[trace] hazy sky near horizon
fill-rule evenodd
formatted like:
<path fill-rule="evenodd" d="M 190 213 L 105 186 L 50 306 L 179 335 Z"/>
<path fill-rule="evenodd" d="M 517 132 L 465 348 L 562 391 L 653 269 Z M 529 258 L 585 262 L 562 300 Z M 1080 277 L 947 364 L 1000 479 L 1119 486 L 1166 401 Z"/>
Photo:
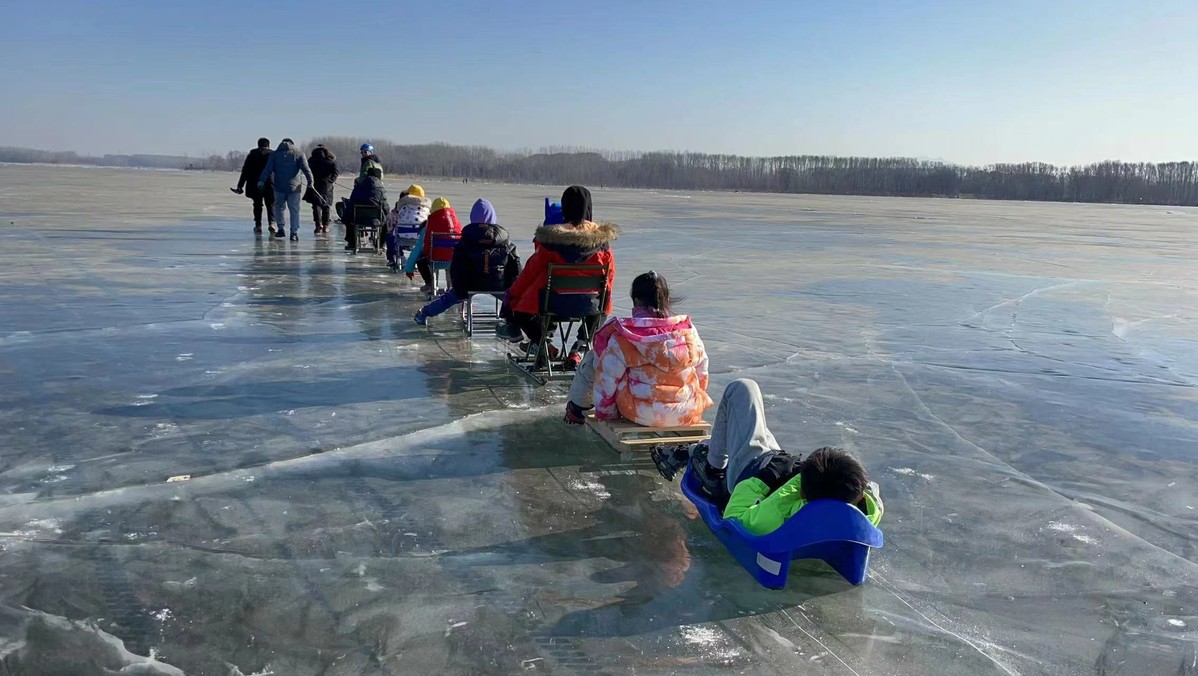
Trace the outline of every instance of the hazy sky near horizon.
<path fill-rule="evenodd" d="M 99 153 L 205 154 L 252 147 L 257 137 L 362 136 L 405 143 L 439 141 L 513 149 L 568 145 L 610 149 L 668 149 L 760 155 L 820 154 L 940 158 L 956 162 L 1041 161 L 1065 164 L 1112 159 L 1156 161 L 1198 159 L 1198 91 L 1190 81 L 1198 65 L 1198 3 L 1193 0 L 1037 0 L 782 1 L 733 3 L 695 0 L 357 2 L 135 1 L 7 2 L 0 85 L 8 95 L 0 110 L 0 144 Z"/>

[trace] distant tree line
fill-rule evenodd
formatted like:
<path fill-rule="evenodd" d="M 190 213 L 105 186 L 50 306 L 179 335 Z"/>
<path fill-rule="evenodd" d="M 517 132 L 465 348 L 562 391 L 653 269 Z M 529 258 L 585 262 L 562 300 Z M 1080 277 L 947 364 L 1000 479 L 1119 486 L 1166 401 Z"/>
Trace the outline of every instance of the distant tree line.
<path fill-rule="evenodd" d="M 574 183 L 597 186 L 686 190 L 721 190 L 848 195 L 947 197 L 1053 201 L 1198 205 L 1198 162 L 1134 163 L 1111 161 L 1068 167 L 1040 163 L 996 164 L 979 167 L 913 159 L 818 156 L 751 157 L 687 152 L 611 152 L 562 147 L 504 153 L 485 147 L 442 144 L 400 145 L 389 142 L 346 137 L 322 137 L 303 146 L 308 149 L 320 142 L 334 152 L 342 172 L 357 173 L 360 144 L 372 142 L 387 173 L 555 185 Z M 246 154 L 242 150 L 201 158 L 149 155 L 108 155 L 101 158 L 56 152 L 0 147 L 0 162 L 44 162 L 238 171 Z"/>
<path fill-rule="evenodd" d="M 405 145 L 370 140 L 388 173 L 479 179 L 519 183 L 567 184 L 684 190 L 724 190 L 849 195 L 951 197 L 1024 200 L 1198 205 L 1198 162 L 1145 163 L 1104 162 L 1081 166 L 1064 167 L 1041 163 L 999 164 L 977 167 L 905 158 L 879 158 L 816 156 L 751 157 L 687 152 L 607 152 L 555 147 L 517 153 L 500 153 L 487 147 L 440 144 Z M 368 140 L 356 138 L 326 137 L 312 140 L 333 150 L 343 171 L 357 172 L 360 145 Z"/>
<path fill-rule="evenodd" d="M 25 148 L 0 146 L 0 162 L 17 163 L 38 163 L 84 165 L 139 168 L 220 170 L 225 171 L 239 170 L 246 154 L 241 151 L 235 151 L 222 155 L 212 155 L 202 158 L 194 158 L 186 156 L 146 154 L 89 156 L 70 151 L 49 151 Z"/>

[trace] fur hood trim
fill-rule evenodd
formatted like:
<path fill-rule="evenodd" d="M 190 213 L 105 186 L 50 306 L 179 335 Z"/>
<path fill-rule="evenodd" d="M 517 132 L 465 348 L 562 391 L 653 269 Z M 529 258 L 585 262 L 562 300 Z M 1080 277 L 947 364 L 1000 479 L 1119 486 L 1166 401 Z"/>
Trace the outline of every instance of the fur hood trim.
<path fill-rule="evenodd" d="M 620 233 L 620 229 L 618 225 L 611 223 L 597 223 L 589 221 L 585 221 L 578 226 L 562 225 L 540 226 L 535 232 L 535 238 L 541 245 L 558 246 L 575 246 L 587 249 L 597 248 L 605 245 L 609 245 L 617 239 Z"/>
<path fill-rule="evenodd" d="M 408 194 L 399 199 L 397 206 L 408 205 L 413 205 L 419 207 L 431 208 L 432 201 L 426 197 L 419 197 Z"/>

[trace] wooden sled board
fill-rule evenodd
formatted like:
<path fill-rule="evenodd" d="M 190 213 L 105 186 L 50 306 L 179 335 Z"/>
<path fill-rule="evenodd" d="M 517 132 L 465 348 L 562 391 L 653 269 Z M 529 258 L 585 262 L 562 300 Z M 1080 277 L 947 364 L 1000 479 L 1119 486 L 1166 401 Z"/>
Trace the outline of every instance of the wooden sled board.
<path fill-rule="evenodd" d="M 660 427 L 648 427 L 622 419 L 613 421 L 599 420 L 592 414 L 587 416 L 587 425 L 617 451 L 647 451 L 657 444 L 678 444 L 699 442 L 710 438 L 711 425 L 706 422 L 688 426 Z"/>

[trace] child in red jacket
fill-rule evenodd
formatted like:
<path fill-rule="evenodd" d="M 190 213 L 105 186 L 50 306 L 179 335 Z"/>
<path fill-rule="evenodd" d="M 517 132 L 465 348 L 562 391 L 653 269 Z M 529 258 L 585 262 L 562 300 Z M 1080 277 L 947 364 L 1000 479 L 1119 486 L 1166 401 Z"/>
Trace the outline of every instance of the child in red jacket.
<path fill-rule="evenodd" d="M 547 285 L 549 264 L 588 265 L 600 265 L 606 268 L 608 300 L 603 312 L 611 314 L 611 290 L 616 270 L 611 245 L 619 235 L 618 225 L 593 222 L 591 193 L 583 186 L 570 186 L 562 195 L 561 206 L 564 225 L 543 225 L 537 229 L 534 238 L 536 249 L 509 291 L 508 300 L 512 316 L 511 322 L 527 336 L 534 351 L 537 343 L 547 337 L 541 335 L 539 317 L 541 292 Z M 580 339 L 589 338 L 589 333 L 580 328 Z M 577 342 L 571 356 L 580 347 Z"/>
<path fill-rule="evenodd" d="M 433 269 L 448 269 L 454 247 L 461 236 L 462 226 L 454 210 L 446 198 L 440 197 L 432 202 L 432 208 L 426 224 L 421 230 L 417 245 L 405 264 L 405 272 L 411 280 L 415 271 L 419 271 L 424 282 L 421 292 L 432 294 L 434 290 Z"/>

